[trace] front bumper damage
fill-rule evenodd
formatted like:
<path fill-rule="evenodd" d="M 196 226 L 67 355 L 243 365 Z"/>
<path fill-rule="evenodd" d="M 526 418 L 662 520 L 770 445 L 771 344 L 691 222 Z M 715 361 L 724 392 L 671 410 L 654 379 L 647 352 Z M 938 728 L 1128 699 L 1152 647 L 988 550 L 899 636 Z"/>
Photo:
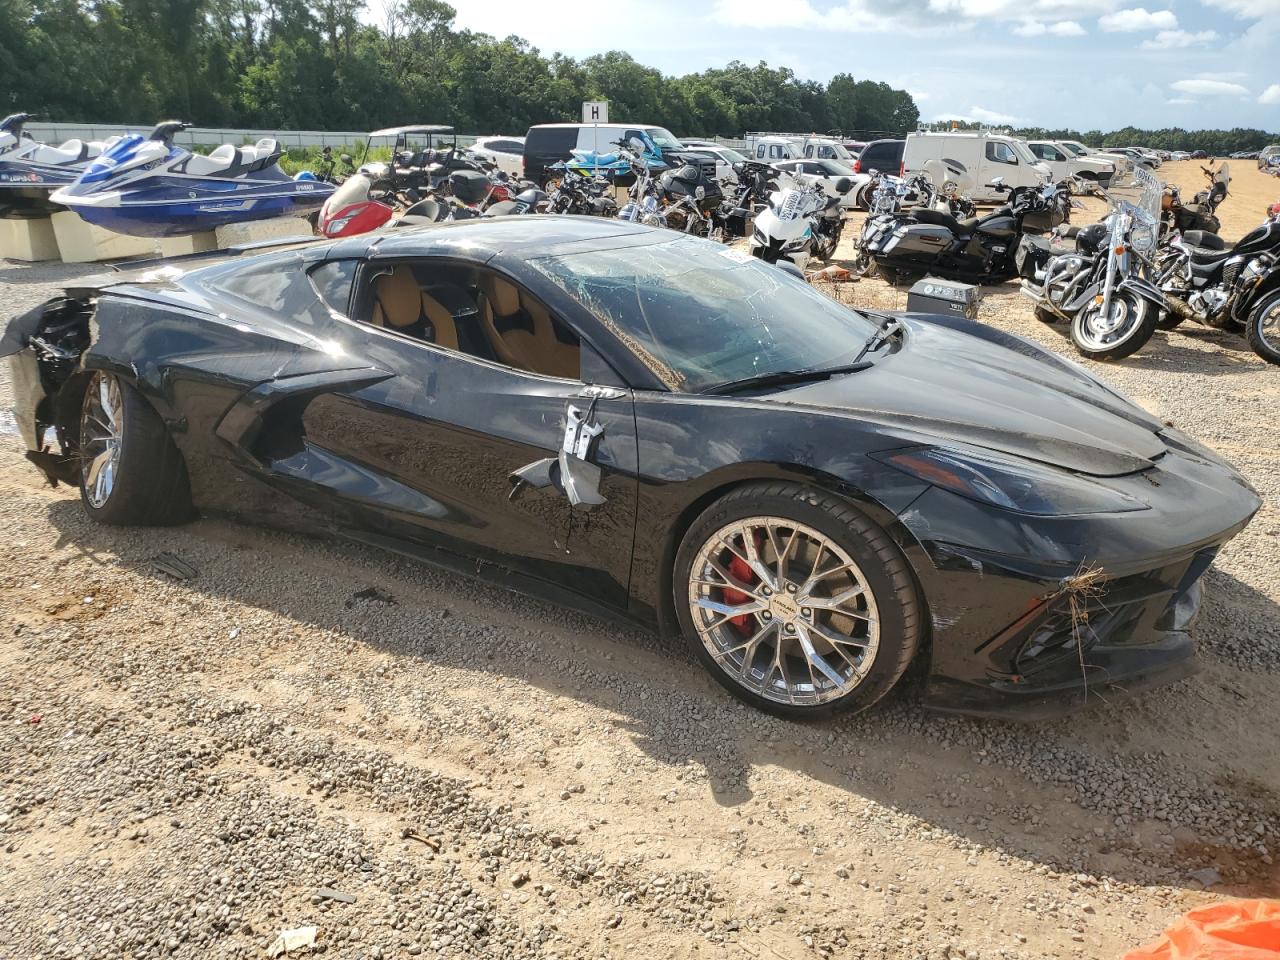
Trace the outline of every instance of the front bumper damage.
<path fill-rule="evenodd" d="M 1077 517 L 1029 517 L 998 511 L 932 487 L 898 517 L 924 548 L 930 562 L 916 565 L 932 615 L 932 646 L 924 704 L 936 711 L 973 716 L 1026 720 L 1047 719 L 1189 676 L 1198 669 L 1191 630 L 1202 603 L 1203 578 L 1221 547 L 1245 527 L 1262 502 L 1237 472 L 1221 460 L 1170 448 L 1152 471 L 1111 481 L 1148 501 L 1147 511 Z"/>

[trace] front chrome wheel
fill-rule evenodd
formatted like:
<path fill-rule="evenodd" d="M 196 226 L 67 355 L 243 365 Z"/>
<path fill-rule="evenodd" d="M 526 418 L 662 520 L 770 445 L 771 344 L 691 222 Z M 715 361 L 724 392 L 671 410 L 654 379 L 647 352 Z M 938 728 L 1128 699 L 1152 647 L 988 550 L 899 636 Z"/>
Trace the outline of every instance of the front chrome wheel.
<path fill-rule="evenodd" d="M 1110 299 L 1109 308 L 1105 313 L 1097 301 L 1091 301 L 1076 314 L 1072 322 L 1071 337 L 1078 351 L 1087 358 L 1102 360 L 1123 358 L 1137 351 L 1148 341 L 1154 331 L 1157 314 L 1148 301 L 1127 291 L 1116 291 Z"/>
<path fill-rule="evenodd" d="M 688 589 L 689 614 L 702 644 L 723 672 L 746 690 L 778 705 L 805 706 L 829 703 L 852 692 L 872 669 L 880 644 L 880 621 L 875 597 L 860 567 L 842 547 L 813 527 L 780 517 L 757 516 L 731 522 L 713 533 L 697 552 L 690 567 Z"/>
<path fill-rule="evenodd" d="M 82 483 L 86 498 L 93 507 L 100 509 L 105 505 L 115 488 L 123 435 L 123 401 L 119 383 L 114 376 L 99 371 L 94 376 L 85 394 L 82 406 L 80 453 Z"/>

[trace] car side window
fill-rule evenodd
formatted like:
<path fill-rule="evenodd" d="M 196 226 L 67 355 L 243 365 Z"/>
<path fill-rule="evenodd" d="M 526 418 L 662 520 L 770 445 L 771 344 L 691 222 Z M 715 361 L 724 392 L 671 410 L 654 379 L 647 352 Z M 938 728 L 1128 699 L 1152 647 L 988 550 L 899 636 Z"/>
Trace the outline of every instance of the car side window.
<path fill-rule="evenodd" d="M 986 158 L 996 162 L 1014 165 L 1018 165 L 1018 159 L 1011 146 L 1003 141 L 987 141 L 986 146 Z"/>
<path fill-rule="evenodd" d="M 362 289 L 355 308 L 356 319 L 399 336 L 495 362 L 517 370 L 562 379 L 581 380 L 581 344 L 574 331 L 523 288 L 494 271 L 445 262 L 407 261 L 373 266 L 362 273 Z"/>
<path fill-rule="evenodd" d="M 781 158 L 783 155 L 782 148 L 778 145 L 770 145 L 770 158 Z"/>
<path fill-rule="evenodd" d="M 757 145 L 755 150 L 755 154 L 758 159 L 764 159 L 765 155 L 765 149 L 764 145 Z"/>
<path fill-rule="evenodd" d="M 359 260 L 350 259 L 324 262 L 310 272 L 310 279 L 318 295 L 329 308 L 343 315 L 347 315 L 350 305 L 352 286 L 359 264 Z"/>
<path fill-rule="evenodd" d="M 1034 156 L 1040 159 L 1045 159 L 1047 155 L 1047 147 L 1039 144 L 1029 144 L 1028 146 Z"/>

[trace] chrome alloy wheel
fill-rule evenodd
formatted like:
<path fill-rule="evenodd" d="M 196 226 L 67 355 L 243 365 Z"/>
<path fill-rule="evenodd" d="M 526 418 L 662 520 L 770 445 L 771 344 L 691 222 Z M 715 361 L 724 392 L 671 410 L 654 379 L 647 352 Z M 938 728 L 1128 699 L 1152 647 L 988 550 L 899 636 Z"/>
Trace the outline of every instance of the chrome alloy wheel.
<path fill-rule="evenodd" d="M 823 704 L 849 694 L 871 670 L 879 645 L 880 628 L 875 598 L 861 570 L 844 549 L 812 527 L 779 517 L 751 517 L 723 526 L 704 543 L 691 564 L 688 600 L 692 620 L 704 646 L 723 671 L 747 690 L 776 703 L 799 706 Z"/>
<path fill-rule="evenodd" d="M 114 488 L 123 434 L 123 401 L 119 385 L 114 376 L 100 372 L 95 374 L 84 397 L 82 409 L 80 448 L 81 473 L 85 494 L 93 508 L 103 508 Z"/>
<path fill-rule="evenodd" d="M 1106 315 L 1097 303 L 1091 303 L 1081 310 L 1076 326 L 1077 334 L 1086 349 L 1099 351 L 1108 349 L 1127 339 L 1140 324 L 1142 306 L 1123 296 L 1113 295 Z"/>
<path fill-rule="evenodd" d="M 1256 335 L 1262 343 L 1276 353 L 1280 353 L 1280 298 L 1271 303 L 1265 312 L 1256 321 Z"/>

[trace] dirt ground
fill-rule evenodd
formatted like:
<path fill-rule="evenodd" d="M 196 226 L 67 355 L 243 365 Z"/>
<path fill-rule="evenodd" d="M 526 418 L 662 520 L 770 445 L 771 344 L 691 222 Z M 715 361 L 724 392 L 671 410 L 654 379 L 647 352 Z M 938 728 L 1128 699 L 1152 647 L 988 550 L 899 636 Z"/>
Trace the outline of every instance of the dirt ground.
<path fill-rule="evenodd" d="M 281 929 L 316 926 L 316 949 L 338 957 L 1110 958 L 1152 937 L 1181 911 L 1225 897 L 1280 895 L 1280 751 L 1280 445 L 1273 440 L 1280 372 L 1257 359 L 1238 336 L 1183 324 L 1123 363 L 1090 369 L 1232 460 L 1266 498 L 1263 512 L 1216 560 L 1197 632 L 1204 670 L 1183 683 L 1056 722 L 1026 725 L 940 718 L 923 711 L 909 687 L 865 715 L 807 726 L 778 721 L 731 700 L 680 646 L 362 548 L 315 542 L 212 519 L 164 530 L 112 529 L 87 523 L 74 492 L 43 486 L 0 419 L 0 866 L 0 958 L 262 957 Z M 1066 338 L 1037 322 L 1012 284 L 986 291 L 980 318 L 1075 357 Z M 93 271 L 0 264 L 0 313 L 6 317 L 56 292 L 57 280 Z M 1223 212 L 1225 234 L 1245 232 L 1280 188 L 1242 162 Z M 854 304 L 901 308 L 906 296 L 874 280 L 841 291 Z M 154 560 L 168 551 L 195 568 L 191 579 L 174 580 Z M 1196 186 L 1196 164 L 1167 165 L 1160 174 Z M 0 374 L 0 408 L 11 402 L 6 372 Z"/>

